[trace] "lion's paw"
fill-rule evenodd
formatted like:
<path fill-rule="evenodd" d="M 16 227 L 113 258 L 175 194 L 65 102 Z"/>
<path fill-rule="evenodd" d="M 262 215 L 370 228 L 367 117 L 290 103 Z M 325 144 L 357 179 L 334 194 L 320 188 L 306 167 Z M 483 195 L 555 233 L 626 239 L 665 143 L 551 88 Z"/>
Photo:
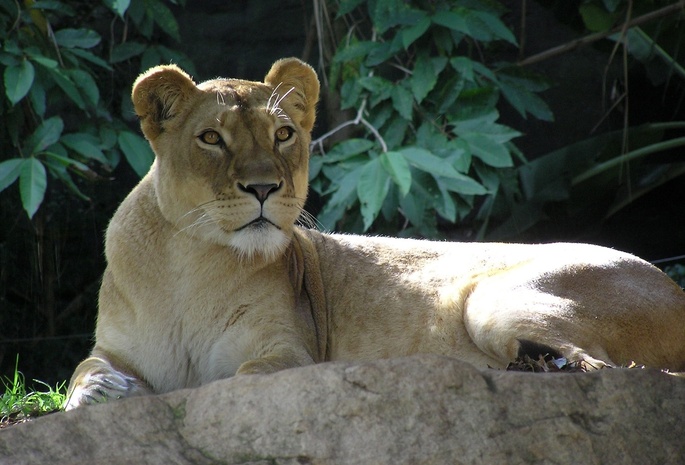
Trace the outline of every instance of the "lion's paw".
<path fill-rule="evenodd" d="M 85 375 L 81 381 L 76 384 L 71 391 L 64 410 L 70 410 L 79 406 L 84 405 L 107 402 L 112 399 L 118 399 L 134 395 L 138 387 L 136 379 L 116 372 L 110 372 L 106 373 L 97 373 Z"/>

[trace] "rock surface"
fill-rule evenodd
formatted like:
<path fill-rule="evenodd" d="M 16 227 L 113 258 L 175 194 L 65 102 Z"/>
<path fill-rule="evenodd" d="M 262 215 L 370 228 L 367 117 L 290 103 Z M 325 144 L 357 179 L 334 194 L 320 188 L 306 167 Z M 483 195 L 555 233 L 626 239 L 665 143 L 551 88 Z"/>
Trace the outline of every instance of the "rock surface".
<path fill-rule="evenodd" d="M 260 464 L 510 464 L 533 463 L 576 464 L 672 464 L 685 462 L 685 379 L 651 370 L 604 370 L 594 373 L 540 374 L 479 370 L 453 359 L 432 355 L 357 364 L 333 363 L 284 371 L 273 375 L 242 376 L 160 396 L 135 398 L 55 414 L 0 431 L 0 464 Z"/>

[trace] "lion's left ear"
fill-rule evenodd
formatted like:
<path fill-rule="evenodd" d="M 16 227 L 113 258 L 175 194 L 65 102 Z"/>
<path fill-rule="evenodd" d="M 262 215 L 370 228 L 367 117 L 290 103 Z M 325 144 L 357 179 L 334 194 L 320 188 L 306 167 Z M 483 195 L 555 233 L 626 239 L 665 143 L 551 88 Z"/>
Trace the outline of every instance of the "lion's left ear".
<path fill-rule="evenodd" d="M 319 97 L 319 91 L 320 87 L 318 78 L 315 71 L 311 66 L 296 58 L 286 58 L 277 61 L 273 64 L 271 69 L 267 74 L 264 80 L 265 83 L 274 88 L 280 84 L 280 88 L 285 92 L 292 88 L 294 89 L 290 95 L 296 96 L 295 104 L 296 108 L 302 112 L 299 123 L 309 133 L 312 129 L 315 121 L 316 113 L 316 107 Z"/>

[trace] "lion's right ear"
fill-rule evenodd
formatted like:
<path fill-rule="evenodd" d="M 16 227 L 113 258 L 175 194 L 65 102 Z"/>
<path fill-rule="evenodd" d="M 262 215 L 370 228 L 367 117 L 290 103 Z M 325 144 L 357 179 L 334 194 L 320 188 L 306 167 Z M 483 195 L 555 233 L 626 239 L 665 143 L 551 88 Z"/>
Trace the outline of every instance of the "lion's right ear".
<path fill-rule="evenodd" d="M 133 85 L 132 98 L 135 111 L 141 120 L 141 128 L 148 140 L 152 141 L 164 131 L 164 122 L 174 117 L 197 89 L 195 84 L 188 74 L 175 65 L 160 65 L 152 68 L 138 77 Z"/>

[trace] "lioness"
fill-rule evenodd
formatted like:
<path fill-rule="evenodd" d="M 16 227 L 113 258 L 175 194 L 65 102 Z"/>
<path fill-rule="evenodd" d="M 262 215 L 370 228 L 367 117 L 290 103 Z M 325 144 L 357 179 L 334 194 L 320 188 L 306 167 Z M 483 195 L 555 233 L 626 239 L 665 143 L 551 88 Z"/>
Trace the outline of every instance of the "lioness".
<path fill-rule="evenodd" d="M 276 61 L 262 83 L 233 79 L 216 79 L 197 85 L 177 66 L 158 66 L 138 77 L 131 95 L 144 132 L 156 155 L 152 168 L 117 210 L 106 233 L 107 266 L 100 291 L 96 341 L 92 354 L 77 367 L 70 383 L 67 409 L 103 400 L 192 387 L 237 374 L 264 373 L 331 360 L 366 360 L 420 353 L 448 354 L 480 367 L 502 367 L 523 352 L 547 350 L 594 367 L 634 362 L 675 370 L 685 370 L 685 292 L 653 266 L 629 254 L 595 246 L 579 244 L 528 245 L 493 243 L 453 243 L 327 234 L 295 226 L 307 196 L 309 147 L 320 83 L 312 67 L 294 58 Z"/>

